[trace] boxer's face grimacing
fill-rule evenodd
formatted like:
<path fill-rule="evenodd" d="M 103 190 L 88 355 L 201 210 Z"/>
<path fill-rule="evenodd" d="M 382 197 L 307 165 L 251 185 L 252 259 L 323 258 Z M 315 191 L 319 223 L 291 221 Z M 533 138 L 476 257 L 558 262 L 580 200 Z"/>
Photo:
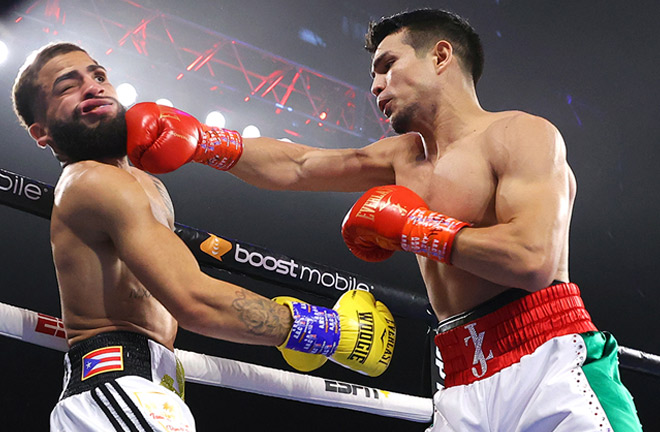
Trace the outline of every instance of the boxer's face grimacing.
<path fill-rule="evenodd" d="M 53 58 L 45 64 L 39 73 L 38 81 L 45 104 L 45 133 L 50 145 L 73 161 L 120 157 L 126 155 L 126 139 L 125 108 L 119 103 L 115 89 L 108 80 L 105 68 L 99 65 L 85 53 L 80 51 L 73 51 Z"/>

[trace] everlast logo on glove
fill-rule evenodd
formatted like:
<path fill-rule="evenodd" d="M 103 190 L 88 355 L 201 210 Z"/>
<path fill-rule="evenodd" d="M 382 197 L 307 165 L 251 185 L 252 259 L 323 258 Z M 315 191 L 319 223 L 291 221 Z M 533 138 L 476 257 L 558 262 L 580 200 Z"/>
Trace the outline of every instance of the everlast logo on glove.
<path fill-rule="evenodd" d="M 342 224 L 342 235 L 349 250 L 359 258 L 371 262 L 382 261 L 392 256 L 394 252 L 402 249 L 404 230 L 409 212 L 413 209 L 426 206 L 425 201 L 411 191 L 396 185 L 390 185 L 373 188 L 366 192 L 353 206 L 346 216 Z"/>
<path fill-rule="evenodd" d="M 397 203 L 392 203 L 388 197 L 387 201 L 383 202 L 383 199 L 391 193 L 391 190 L 387 189 L 381 189 L 383 190 L 378 190 L 365 202 L 357 213 L 356 217 L 368 219 L 374 221 L 376 212 L 381 210 L 386 207 L 392 208 L 396 208 L 401 215 L 406 215 L 408 211 L 407 209 Z"/>
<path fill-rule="evenodd" d="M 385 350 L 381 356 L 379 362 L 387 366 L 390 362 L 393 354 L 396 337 L 396 329 L 395 322 L 386 318 L 387 324 L 388 326 L 381 336 L 381 342 L 387 337 L 385 344 Z"/>
<path fill-rule="evenodd" d="M 356 217 L 369 219 L 370 220 L 374 220 L 375 211 L 380 208 L 380 204 L 383 198 L 387 195 L 389 191 L 385 190 L 380 190 L 373 193 L 375 194 L 366 200 L 357 213 Z"/>
<path fill-rule="evenodd" d="M 353 350 L 347 358 L 349 360 L 354 360 L 363 364 L 366 360 L 373 345 L 374 337 L 374 320 L 372 312 L 366 312 L 362 313 L 358 312 L 359 331 L 357 341 Z"/>

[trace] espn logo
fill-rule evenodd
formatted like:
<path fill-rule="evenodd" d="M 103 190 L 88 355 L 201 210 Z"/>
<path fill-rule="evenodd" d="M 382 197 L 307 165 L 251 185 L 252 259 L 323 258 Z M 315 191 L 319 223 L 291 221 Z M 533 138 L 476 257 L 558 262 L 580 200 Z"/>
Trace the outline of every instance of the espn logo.
<path fill-rule="evenodd" d="M 387 392 L 380 390 L 350 383 L 346 383 L 325 379 L 325 391 L 328 392 L 357 396 L 362 393 L 364 393 L 364 397 L 369 398 L 380 399 L 380 393 L 386 397 L 387 397 Z"/>
<path fill-rule="evenodd" d="M 37 318 L 38 316 L 37 323 L 35 328 L 35 332 L 41 333 L 65 339 L 66 337 L 63 323 L 61 319 L 50 316 L 41 313 L 37 313 Z"/>

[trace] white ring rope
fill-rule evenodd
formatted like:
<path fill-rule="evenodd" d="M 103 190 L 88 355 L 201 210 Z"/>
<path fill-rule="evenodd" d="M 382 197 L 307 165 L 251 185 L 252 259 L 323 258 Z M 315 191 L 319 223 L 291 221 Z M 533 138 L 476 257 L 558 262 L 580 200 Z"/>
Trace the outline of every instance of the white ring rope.
<path fill-rule="evenodd" d="M 423 423 L 431 422 L 433 411 L 432 399 L 392 392 L 379 389 L 271 368 L 253 364 L 176 349 L 176 354 L 183 364 L 188 382 L 216 386 L 314 404 L 347 409 Z M 69 351 L 61 319 L 6 304 L 0 302 L 0 335 L 5 336 L 63 352 Z"/>

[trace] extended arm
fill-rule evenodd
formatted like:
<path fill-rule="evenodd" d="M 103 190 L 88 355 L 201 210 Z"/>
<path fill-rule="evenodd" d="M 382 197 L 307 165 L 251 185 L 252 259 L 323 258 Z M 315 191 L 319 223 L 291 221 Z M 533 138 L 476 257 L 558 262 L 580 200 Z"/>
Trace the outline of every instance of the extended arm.
<path fill-rule="evenodd" d="M 392 166 L 391 145 L 380 142 L 358 149 L 322 149 L 265 137 L 261 138 L 244 138 L 244 154 L 230 172 L 248 183 L 265 189 L 288 190 L 344 191 L 348 192 L 365 190 L 375 185 L 392 183 L 395 179 Z"/>
<path fill-rule="evenodd" d="M 164 173 L 174 170 L 188 162 L 202 163 L 221 170 L 227 170 L 248 183 L 267 189 L 292 190 L 359 191 L 376 185 L 394 183 L 393 154 L 396 149 L 420 139 L 414 136 L 397 137 L 383 140 L 360 149 L 321 149 L 269 138 L 243 138 L 235 131 L 210 128 L 185 112 L 151 103 L 142 103 L 134 106 L 126 113 L 128 136 L 128 155 L 132 163 L 137 167 L 153 173 Z"/>

